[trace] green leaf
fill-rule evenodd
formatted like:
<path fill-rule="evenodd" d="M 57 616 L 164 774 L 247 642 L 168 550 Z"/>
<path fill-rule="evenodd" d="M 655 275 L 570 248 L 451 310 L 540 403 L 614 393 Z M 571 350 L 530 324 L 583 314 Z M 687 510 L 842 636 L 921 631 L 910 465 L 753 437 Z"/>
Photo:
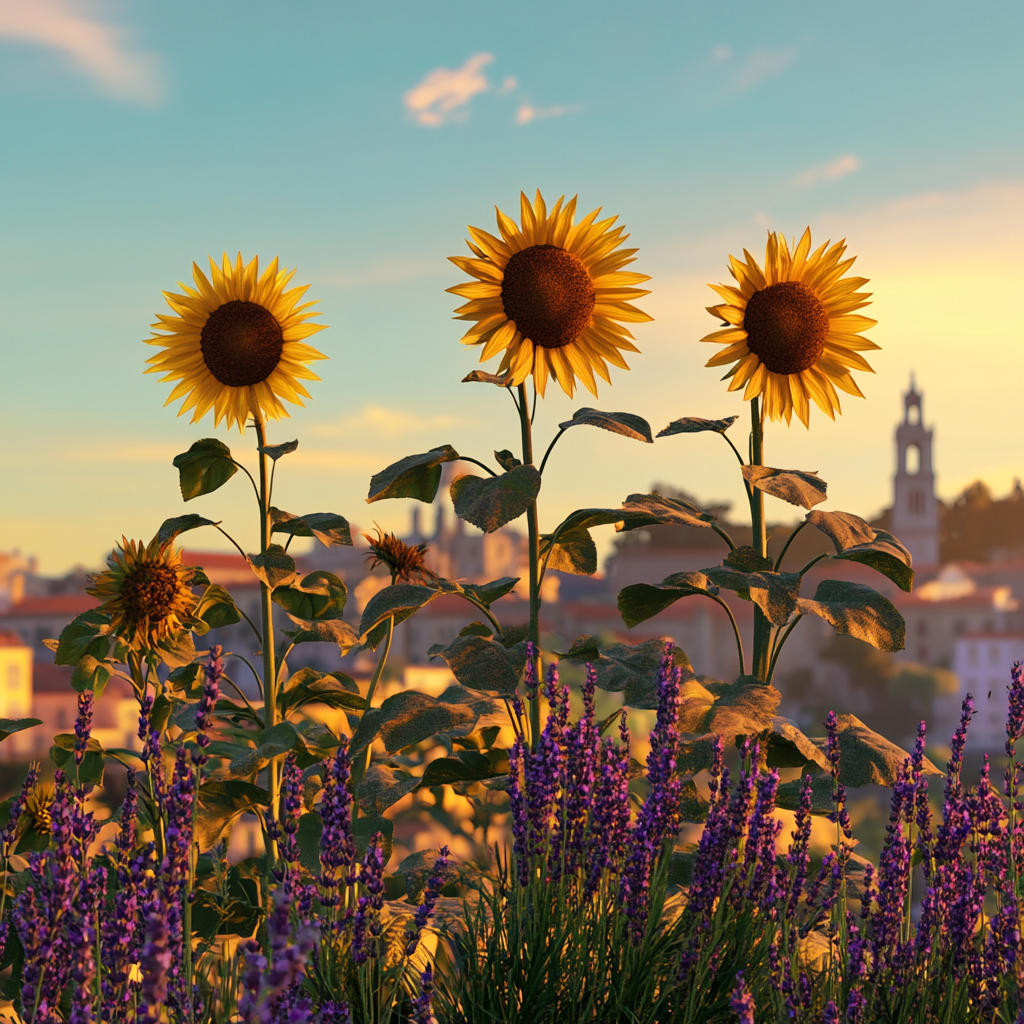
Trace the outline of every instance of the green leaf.
<path fill-rule="evenodd" d="M 742 475 L 749 484 L 767 494 L 808 509 L 825 500 L 827 484 L 818 477 L 816 473 L 792 470 L 782 470 L 756 465 L 744 465 L 742 469 Z"/>
<path fill-rule="evenodd" d="M 85 656 L 89 655 L 102 660 L 107 656 L 111 642 L 107 635 L 111 617 L 95 609 L 91 609 L 80 614 L 62 630 L 56 651 L 55 665 L 74 666 Z"/>
<path fill-rule="evenodd" d="M 383 817 L 359 817 L 352 824 L 352 833 L 356 846 L 358 855 L 364 858 L 371 841 L 378 832 L 380 835 L 379 841 L 382 850 L 382 854 L 385 864 L 390 860 L 393 849 L 394 821 Z"/>
<path fill-rule="evenodd" d="M 308 642 L 325 642 L 337 644 L 343 656 L 360 642 L 360 636 L 349 623 L 341 619 L 329 620 L 295 620 L 300 629 L 282 631 L 296 644 Z"/>
<path fill-rule="evenodd" d="M 542 564 L 549 551 L 551 552 L 547 567 L 551 569 L 579 575 L 594 575 L 598 569 L 598 554 L 596 545 L 588 530 L 578 527 L 561 531 L 558 535 L 558 539 L 552 548 L 553 533 L 542 535 L 540 539 L 540 559 Z"/>
<path fill-rule="evenodd" d="M 179 470 L 180 487 L 183 499 L 187 501 L 216 490 L 229 480 L 238 470 L 237 465 L 232 461 L 230 449 L 223 442 L 213 438 L 207 438 L 194 443 L 188 451 L 175 457 L 172 464 Z"/>
<path fill-rule="evenodd" d="M 296 563 L 280 544 L 270 544 L 265 554 L 247 556 L 247 560 L 258 579 L 272 590 L 280 586 L 290 583 L 296 575 Z"/>
<path fill-rule="evenodd" d="M 522 465 L 522 462 L 509 450 L 494 451 L 494 458 L 503 470 L 508 471 Z"/>
<path fill-rule="evenodd" d="M 698 734 L 712 733 L 722 735 L 724 739 L 731 740 L 738 736 L 755 736 L 770 728 L 781 697 L 779 691 L 750 676 L 741 676 L 732 683 L 706 679 L 684 680 L 680 694 L 678 727 L 680 731 Z"/>
<path fill-rule="evenodd" d="M 850 513 L 813 511 L 806 516 L 807 521 L 829 537 L 835 546 L 836 558 L 865 564 L 884 575 L 907 593 L 912 591 L 914 575 L 911 554 L 896 538 L 886 531 L 876 530 L 864 520 Z"/>
<path fill-rule="evenodd" d="M 451 484 L 450 492 L 456 515 L 487 533 L 491 533 L 525 513 L 538 495 L 541 484 L 540 474 L 533 465 L 522 465 L 497 477 L 484 478 L 468 474 L 457 476 Z"/>
<path fill-rule="evenodd" d="M 381 817 L 384 811 L 396 803 L 406 795 L 419 787 L 421 780 L 406 773 L 384 765 L 372 765 L 367 769 L 356 790 L 359 805 L 369 817 Z"/>
<path fill-rule="evenodd" d="M 303 667 L 288 680 L 278 698 L 278 704 L 281 714 L 285 715 L 309 703 L 322 703 L 333 708 L 344 708 L 360 711 L 365 710 L 365 700 L 360 696 L 357 685 L 351 678 L 342 672 L 324 673 L 309 667 Z"/>
<path fill-rule="evenodd" d="M 708 431 L 724 434 L 739 417 L 735 415 L 715 420 L 696 417 L 686 417 L 673 421 L 655 436 L 659 437 L 665 437 L 683 433 L 694 433 Z"/>
<path fill-rule="evenodd" d="M 404 858 L 398 868 L 397 873 L 405 877 L 407 897 L 410 903 L 417 905 L 421 904 L 429 880 L 436 872 L 436 863 L 439 853 L 437 849 L 417 851 Z M 465 870 L 458 865 L 450 862 L 443 875 L 447 882 L 455 882 Z"/>
<path fill-rule="evenodd" d="M 421 779 L 422 785 L 427 788 L 435 786 L 485 780 L 498 777 L 504 773 L 496 772 L 488 757 L 475 751 L 460 751 L 457 756 L 437 758 L 428 764 Z"/>
<path fill-rule="evenodd" d="M 261 733 L 256 748 L 233 760 L 228 768 L 233 778 L 249 778 L 266 766 L 271 760 L 295 748 L 297 736 L 295 728 L 289 721 L 279 723 Z"/>
<path fill-rule="evenodd" d="M 410 616 L 438 596 L 438 591 L 434 588 L 408 583 L 397 583 L 379 590 L 370 600 L 365 607 L 359 628 L 360 635 L 366 637 L 377 625 L 384 624 L 394 615 L 396 625 Z"/>
<path fill-rule="evenodd" d="M 320 857 L 320 847 L 323 830 L 322 818 L 318 810 L 315 809 L 301 815 L 296 835 L 299 847 L 299 858 L 301 866 L 312 872 L 317 873 L 321 870 Z"/>
<path fill-rule="evenodd" d="M 636 493 L 628 496 L 622 507 L 625 512 L 637 514 L 631 520 L 623 515 L 624 523 L 622 529 L 629 530 L 645 525 L 665 524 L 672 525 L 684 525 L 699 528 L 710 528 L 710 524 L 716 520 L 714 515 L 685 500 L 667 498 L 655 493 L 647 494 Z M 650 518 L 645 520 L 640 513 L 646 513 Z"/>
<path fill-rule="evenodd" d="M 460 629 L 458 636 L 479 636 L 489 638 L 494 635 L 492 627 L 479 621 L 475 621 Z"/>
<path fill-rule="evenodd" d="M 767 738 L 767 766 L 777 768 L 803 767 L 810 765 L 827 771 L 830 763 L 819 745 L 812 739 L 806 736 L 792 720 L 782 716 L 775 716 L 772 720 L 771 728 Z"/>
<path fill-rule="evenodd" d="M 434 500 L 441 477 L 441 464 L 459 459 L 459 455 L 451 445 L 444 445 L 425 453 L 408 456 L 393 464 L 371 478 L 367 503 L 388 498 L 410 497 L 428 503 Z"/>
<path fill-rule="evenodd" d="M 283 607 L 294 621 L 342 619 L 347 599 L 347 589 L 345 584 L 337 575 L 320 570 L 309 574 L 299 582 L 275 588 L 272 594 L 273 602 Z"/>
<path fill-rule="evenodd" d="M 297 450 L 299 444 L 298 440 L 294 440 L 276 445 L 268 445 L 259 447 L 258 450 L 261 454 L 265 454 L 275 462 L 284 455 L 291 453 Z"/>
<path fill-rule="evenodd" d="M 164 663 L 170 668 L 174 669 L 179 667 L 186 666 L 194 661 L 196 654 L 193 637 L 190 631 L 186 630 L 160 642 L 156 650 L 160 655 Z"/>
<path fill-rule="evenodd" d="M 606 691 L 624 693 L 624 704 L 639 709 L 653 709 L 658 707 L 656 680 L 666 648 L 665 640 L 653 638 L 633 646 L 617 643 L 602 648 L 594 637 L 585 635 L 576 639 L 569 651 L 558 655 L 568 660 L 583 661 L 591 664 L 597 674 L 597 686 Z M 692 668 L 683 650 L 672 646 L 672 663 L 688 672 Z"/>
<path fill-rule="evenodd" d="M 227 827 L 244 812 L 266 807 L 270 804 L 270 793 L 252 783 L 238 779 L 229 779 L 208 782 L 200 786 L 197 793 L 194 833 L 201 850 L 206 850 L 219 841 Z"/>
<path fill-rule="evenodd" d="M 307 537 L 314 537 L 327 547 L 342 545 L 352 546 L 352 541 L 349 523 L 344 517 L 333 513 L 314 513 L 298 516 L 272 507 L 270 511 L 272 522 L 272 533 L 283 533 L 294 536 Z"/>
<path fill-rule="evenodd" d="M 802 579 L 798 573 L 770 572 L 742 572 L 725 565 L 703 570 L 709 580 L 717 586 L 737 593 L 742 599 L 751 601 L 759 606 L 774 627 L 784 625 L 796 609 Z"/>
<path fill-rule="evenodd" d="M 473 597 L 479 603 L 488 609 L 496 601 L 512 591 L 521 578 L 505 577 L 485 584 L 461 584 L 462 590 Z"/>
<path fill-rule="evenodd" d="M 741 546 L 731 550 L 723 560 L 724 565 L 745 573 L 752 573 L 773 570 L 774 563 L 771 558 L 763 556 L 754 548 L 750 546 Z"/>
<path fill-rule="evenodd" d="M 681 788 L 679 809 L 681 816 L 681 820 L 686 823 L 701 824 L 707 820 L 709 808 L 709 800 L 697 790 L 695 783 L 691 780 L 685 780 Z"/>
<path fill-rule="evenodd" d="M 630 628 L 658 614 L 683 597 L 696 595 L 715 596 L 719 589 L 701 572 L 681 572 L 667 577 L 660 585 L 648 584 L 636 584 L 625 587 L 618 595 L 618 608 L 625 624 Z"/>
<path fill-rule="evenodd" d="M 472 690 L 495 696 L 509 696 L 515 691 L 526 664 L 526 644 L 522 640 L 509 647 L 504 646 L 498 639 L 476 635 L 458 637 L 449 645 L 434 645 L 427 651 L 430 658 L 439 657 L 443 658 L 460 684 Z"/>
<path fill-rule="evenodd" d="M 172 541 L 182 533 L 205 526 L 216 526 L 216 523 L 197 514 L 189 514 L 170 518 L 163 522 L 157 534 L 157 541 L 162 546 Z"/>
<path fill-rule="evenodd" d="M 799 809 L 801 793 L 807 777 L 811 777 L 812 793 L 811 813 L 817 815 L 826 815 L 834 812 L 833 787 L 832 776 L 822 771 L 810 771 L 800 778 L 780 785 L 777 791 L 776 806 L 783 809 L 794 811 Z"/>
<path fill-rule="evenodd" d="M 840 758 L 839 782 L 846 787 L 856 788 L 871 784 L 881 785 L 891 788 L 897 781 L 900 768 L 911 757 L 909 753 L 871 729 L 853 715 L 837 715 Z M 923 774 L 941 776 L 939 769 L 928 759 L 924 757 Z M 824 748 L 825 738 L 815 739 L 816 744 Z"/>
<path fill-rule="evenodd" d="M 905 648 L 905 623 L 903 617 L 890 601 L 869 586 L 844 581 L 826 580 L 819 584 L 813 600 L 800 598 L 797 603 L 799 611 L 804 614 L 815 614 L 829 622 L 838 634 L 851 636 L 867 642 L 881 651 L 894 652 Z"/>
<path fill-rule="evenodd" d="M 194 614 L 205 622 L 213 630 L 237 623 L 241 620 L 242 616 L 230 593 L 223 587 L 217 584 L 210 584 L 204 592 L 198 603 Z"/>
<path fill-rule="evenodd" d="M 592 408 L 581 408 L 574 413 L 571 419 L 559 424 L 560 429 L 564 431 L 573 426 L 580 425 L 591 425 L 627 437 L 648 443 L 653 443 L 650 426 L 646 420 L 637 415 L 619 412 L 606 413 Z"/>
<path fill-rule="evenodd" d="M 714 748 L 715 742 L 718 738 L 714 733 L 680 740 L 677 751 L 676 764 L 676 771 L 681 775 L 692 776 L 712 767 L 714 759 Z"/>
<path fill-rule="evenodd" d="M 386 699 L 379 707 L 366 712 L 351 742 L 353 753 L 377 736 L 383 741 L 386 752 L 390 755 L 436 735 L 457 730 L 464 733 L 472 732 L 481 717 L 498 709 L 493 703 L 475 694 L 467 694 L 467 699 L 458 701 L 432 697 L 415 691 L 404 691 Z M 373 736 L 365 736 L 372 731 Z"/>
<path fill-rule="evenodd" d="M 55 735 L 50 751 L 50 757 L 56 768 L 64 768 L 69 773 L 75 773 L 79 785 L 102 785 L 105 765 L 103 748 L 97 740 L 90 738 L 80 766 L 75 767 L 74 758 L 75 736 L 72 732 Z"/>
<path fill-rule="evenodd" d="M 43 724 L 42 720 L 34 718 L 22 718 L 18 719 L 0 718 L 0 743 L 13 734 Z"/>
<path fill-rule="evenodd" d="M 171 712 L 172 706 L 172 702 L 165 694 L 161 693 L 155 698 L 152 710 L 150 714 L 150 723 L 152 728 L 158 732 L 163 732 L 167 725 Z"/>
<path fill-rule="evenodd" d="M 507 388 L 511 386 L 511 373 L 500 375 L 490 373 L 480 370 L 473 370 L 462 379 L 462 382 L 477 382 L 490 383 L 503 388 Z"/>
<path fill-rule="evenodd" d="M 92 691 L 97 698 L 101 696 L 113 671 L 109 663 L 98 660 L 90 655 L 85 655 L 75 667 L 71 680 L 72 688 L 78 692 Z"/>

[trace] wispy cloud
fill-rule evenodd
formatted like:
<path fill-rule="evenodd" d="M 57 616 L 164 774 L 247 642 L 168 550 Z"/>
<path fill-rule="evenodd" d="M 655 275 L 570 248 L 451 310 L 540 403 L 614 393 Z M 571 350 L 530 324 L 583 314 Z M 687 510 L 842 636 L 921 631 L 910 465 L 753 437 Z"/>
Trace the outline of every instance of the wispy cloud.
<path fill-rule="evenodd" d="M 554 118 L 577 112 L 583 108 L 579 105 L 565 106 L 555 106 L 547 108 L 537 108 L 527 102 L 523 102 L 518 109 L 515 120 L 516 124 L 523 125 L 538 119 Z"/>
<path fill-rule="evenodd" d="M 747 91 L 760 83 L 785 71 L 791 65 L 797 54 L 796 47 L 785 49 L 755 49 L 738 61 L 731 85 L 733 93 L 738 94 Z M 715 55 L 720 60 L 732 60 L 731 51 L 724 57 L 717 56 L 726 48 L 719 48 Z"/>
<path fill-rule="evenodd" d="M 436 259 L 412 259 L 390 258 L 373 262 L 357 271 L 340 270 L 322 272 L 318 279 L 327 284 L 345 288 L 359 288 L 390 284 L 419 279 L 438 272 L 438 263 Z"/>
<path fill-rule="evenodd" d="M 313 435 L 326 438 L 341 437 L 369 436 L 375 439 L 390 439 L 402 436 L 454 428 L 464 426 L 469 422 L 465 417 L 442 413 L 420 414 L 413 411 L 369 404 L 356 414 L 346 416 L 336 421 L 316 424 L 312 429 Z"/>
<path fill-rule="evenodd" d="M 118 99 L 153 105 L 163 99 L 164 89 L 160 59 L 157 55 L 133 48 L 127 29 L 100 21 L 85 5 L 77 0 L 0 0 L 0 39 L 49 48 L 61 52 L 71 65 L 95 81 L 104 93 Z"/>
<path fill-rule="evenodd" d="M 419 83 L 404 94 L 404 105 L 420 125 L 436 127 L 448 121 L 465 118 L 467 111 L 463 109 L 475 95 L 490 88 L 490 84 L 481 69 L 495 59 L 490 53 L 479 53 L 472 56 L 459 69 L 438 68 L 433 70 Z"/>
<path fill-rule="evenodd" d="M 793 183 L 799 186 L 805 186 L 821 182 L 837 180 L 859 170 L 861 166 L 861 160 L 853 154 L 845 154 L 835 159 L 810 168 L 797 175 L 792 179 Z"/>

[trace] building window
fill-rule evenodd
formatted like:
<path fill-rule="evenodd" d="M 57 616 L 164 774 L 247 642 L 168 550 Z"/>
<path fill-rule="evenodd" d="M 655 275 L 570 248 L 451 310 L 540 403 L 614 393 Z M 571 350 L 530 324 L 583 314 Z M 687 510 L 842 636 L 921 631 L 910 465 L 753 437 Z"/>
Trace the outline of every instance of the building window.
<path fill-rule="evenodd" d="M 911 491 L 908 496 L 908 506 L 910 515 L 924 515 L 924 495 L 918 491 Z"/>
<path fill-rule="evenodd" d="M 989 648 L 989 661 L 991 665 L 996 665 L 1000 664 L 1002 659 L 1000 649 L 998 644 L 991 644 Z"/>
<path fill-rule="evenodd" d="M 969 666 L 976 666 L 978 661 L 978 654 L 976 645 L 972 643 L 968 645 L 967 652 L 967 662 Z"/>
<path fill-rule="evenodd" d="M 915 444 L 911 444 L 906 448 L 905 455 L 904 466 L 906 474 L 911 475 L 916 475 L 920 473 L 921 465 L 921 455 L 920 448 Z"/>

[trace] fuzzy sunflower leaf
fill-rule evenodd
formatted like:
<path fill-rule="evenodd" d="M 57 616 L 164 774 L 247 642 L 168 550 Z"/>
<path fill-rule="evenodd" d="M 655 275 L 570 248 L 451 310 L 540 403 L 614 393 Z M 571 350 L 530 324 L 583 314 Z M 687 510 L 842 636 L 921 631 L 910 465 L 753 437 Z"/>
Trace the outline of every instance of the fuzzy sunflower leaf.
<path fill-rule="evenodd" d="M 683 597 L 696 595 L 711 596 L 717 595 L 718 589 L 703 572 L 680 572 L 667 577 L 660 585 L 648 584 L 636 584 L 625 587 L 618 595 L 618 608 L 625 624 L 630 628 L 658 614 Z"/>
<path fill-rule="evenodd" d="M 891 602 L 872 588 L 866 585 L 834 580 L 825 580 L 819 584 L 813 600 L 799 598 L 796 604 L 802 614 L 815 614 L 829 622 L 837 634 L 851 636 L 867 642 L 881 651 L 895 652 L 905 648 L 905 623 L 903 617 Z"/>
<path fill-rule="evenodd" d="M 809 509 L 827 499 L 827 484 L 813 472 L 790 470 L 783 470 L 757 465 L 744 465 L 742 469 L 742 475 L 749 484 L 765 493 L 794 505 Z"/>
<path fill-rule="evenodd" d="M 503 470 L 509 471 L 523 464 L 511 451 L 507 450 L 494 451 L 494 457 Z"/>
<path fill-rule="evenodd" d="M 279 586 L 272 591 L 272 600 L 283 608 L 294 621 L 342 619 L 347 599 L 347 589 L 345 584 L 337 575 L 319 569 L 289 586 Z"/>
<path fill-rule="evenodd" d="M 706 679 L 685 681 L 681 689 L 679 709 L 679 729 L 686 732 L 720 734 L 728 741 L 741 736 L 756 736 L 770 727 L 781 699 L 781 693 L 772 686 L 767 686 L 752 676 L 741 676 L 731 683 Z"/>
<path fill-rule="evenodd" d="M 653 443 L 650 426 L 644 418 L 633 414 L 618 412 L 605 412 L 585 407 L 576 411 L 570 420 L 560 423 L 559 428 L 563 431 L 577 425 L 591 425 L 627 437 L 648 443 Z"/>
<path fill-rule="evenodd" d="M 488 608 L 497 600 L 511 592 L 519 581 L 519 577 L 505 577 L 485 584 L 462 584 L 461 589 L 472 596 L 474 600 Z"/>
<path fill-rule="evenodd" d="M 909 753 L 871 729 L 855 716 L 846 714 L 837 716 L 840 759 L 839 783 L 847 787 L 856 788 L 871 784 L 875 784 L 891 788 L 897 781 L 900 768 L 911 757 Z M 927 758 L 923 760 L 923 774 L 941 776 L 941 771 Z M 825 744 L 825 738 L 815 738 L 815 743 L 823 748 Z"/>
<path fill-rule="evenodd" d="M 568 652 L 556 654 L 568 660 L 589 662 L 597 674 L 597 686 L 606 691 L 624 693 L 624 704 L 637 709 L 656 709 L 658 704 L 656 679 L 666 648 L 665 641 L 657 638 L 646 640 L 634 646 L 618 643 L 602 647 L 594 637 L 585 635 L 576 639 Z M 672 664 L 688 672 L 692 670 L 685 653 L 680 647 L 672 647 Z"/>
<path fill-rule="evenodd" d="M 660 524 L 689 526 L 699 528 L 710 528 L 710 524 L 716 520 L 714 515 L 685 500 L 667 498 L 655 493 L 647 494 L 636 493 L 628 496 L 622 507 L 624 512 L 633 514 L 621 516 L 624 524 L 616 529 L 626 530 L 634 529 L 639 526 Z M 650 518 L 645 521 L 642 514 L 646 514 Z"/>
<path fill-rule="evenodd" d="M 811 778 L 812 793 L 811 813 L 815 815 L 827 815 L 834 811 L 833 788 L 833 780 L 831 775 L 823 771 L 811 771 L 800 778 L 779 785 L 777 792 L 776 806 L 783 809 L 794 811 L 799 808 L 802 791 L 807 777 Z"/>
<path fill-rule="evenodd" d="M 524 514 L 539 494 L 542 479 L 535 466 L 521 465 L 496 477 L 483 478 L 470 474 L 460 475 L 453 480 L 450 491 L 456 515 L 487 533 L 493 532 Z"/>
<path fill-rule="evenodd" d="M 751 601 L 759 607 L 773 626 L 780 626 L 786 623 L 795 610 L 802 580 L 798 573 L 771 572 L 742 572 L 725 565 L 702 570 L 708 579 L 718 587 L 735 592 L 741 599 Z"/>
<path fill-rule="evenodd" d="M 378 625 L 385 625 L 393 615 L 396 626 L 438 596 L 438 589 L 410 583 L 398 583 L 386 587 L 376 593 L 367 604 L 364 610 L 359 628 L 360 635 L 367 638 Z M 373 644 L 374 648 L 381 641 L 377 638 Z"/>
<path fill-rule="evenodd" d="M 887 531 L 874 529 L 864 520 L 852 514 L 843 512 L 828 512 L 815 510 L 808 513 L 806 520 L 830 538 L 834 545 L 837 559 L 853 561 L 870 566 L 885 576 L 906 592 L 912 592 L 914 576 L 911 554 L 900 541 Z"/>
<path fill-rule="evenodd" d="M 716 734 L 705 735 L 682 739 L 677 749 L 676 770 L 680 775 L 693 776 L 703 770 L 710 769 L 714 760 L 714 751 L 715 743 L 718 738 Z"/>
<path fill-rule="evenodd" d="M 700 793 L 692 780 L 685 780 L 681 788 L 679 809 L 682 822 L 693 824 L 703 824 L 707 819 L 710 804 L 706 796 Z"/>
<path fill-rule="evenodd" d="M 451 702 L 414 691 L 404 691 L 387 698 L 379 707 L 368 710 L 363 716 L 351 741 L 353 755 L 379 736 L 389 755 L 442 733 L 467 730 L 471 732 L 481 716 L 480 703 Z M 490 702 L 482 702 L 485 708 L 491 708 Z"/>
<path fill-rule="evenodd" d="M 292 631 L 283 631 L 294 643 L 317 642 L 335 643 L 339 648 L 343 656 L 360 643 L 360 636 L 349 623 L 341 619 L 317 620 L 294 620 L 300 628 Z"/>
<path fill-rule="evenodd" d="M 503 388 L 507 388 L 511 386 L 511 373 L 499 375 L 480 370 L 473 370 L 461 382 L 478 382 L 489 383 Z"/>
<path fill-rule="evenodd" d="M 540 561 L 541 565 L 548 556 L 547 568 L 578 575 L 594 575 L 598 568 L 598 554 L 596 545 L 588 530 L 580 527 L 560 531 L 556 542 L 552 545 L 553 534 L 542 535 L 540 539 Z"/>
<path fill-rule="evenodd" d="M 504 773 L 495 770 L 491 762 L 485 755 L 475 751 L 460 751 L 456 756 L 437 758 L 431 761 L 427 766 L 420 781 L 423 786 L 428 788 L 436 786 L 486 780 L 501 777 Z"/>
<path fill-rule="evenodd" d="M 731 550 L 723 560 L 723 565 L 744 573 L 753 573 L 773 570 L 774 563 L 771 558 L 763 556 L 752 546 L 741 546 Z"/>
<path fill-rule="evenodd" d="M 359 711 L 365 710 L 366 703 L 352 678 L 342 672 L 324 673 L 310 667 L 304 667 L 294 674 L 287 682 L 278 696 L 279 711 L 283 716 L 310 703 L 320 703 L 333 708 L 343 708 Z"/>
<path fill-rule="evenodd" d="M 74 773 L 79 785 L 102 785 L 105 763 L 103 746 L 94 738 L 89 738 L 81 765 L 76 767 L 74 761 L 74 752 L 76 737 L 72 732 L 55 735 L 50 751 L 51 760 L 57 768 L 63 768 L 69 774 Z"/>
<path fill-rule="evenodd" d="M 101 660 L 105 659 L 109 651 L 111 642 L 108 636 L 110 624 L 110 616 L 95 609 L 91 609 L 78 615 L 61 632 L 57 647 L 54 661 L 56 665 L 75 666 L 85 655 L 90 655 Z"/>
<path fill-rule="evenodd" d="M 238 472 L 238 467 L 231 458 L 231 452 L 227 445 L 215 438 L 207 438 L 195 442 L 188 451 L 175 457 L 172 464 L 179 472 L 179 481 L 183 500 L 188 501 L 205 494 L 211 493 L 219 488 Z"/>
<path fill-rule="evenodd" d="M 280 586 L 290 583 L 296 575 L 296 564 L 294 560 L 284 549 L 280 544 L 270 544 L 265 554 L 247 556 L 247 560 L 256 577 L 272 590 Z"/>
<path fill-rule="evenodd" d="M 365 856 L 371 841 L 377 840 L 381 846 L 382 854 L 385 864 L 389 861 L 393 852 L 394 820 L 382 817 L 358 817 L 352 824 L 352 835 L 356 845 L 357 853 L 360 858 Z"/>
<path fill-rule="evenodd" d="M 506 696 L 515 692 L 526 663 L 526 642 L 520 641 L 506 647 L 498 639 L 474 635 L 458 637 L 449 645 L 434 645 L 427 651 L 430 658 L 441 657 L 448 665 L 459 684 L 471 690 L 494 696 Z"/>
<path fill-rule="evenodd" d="M 21 718 L 17 719 L 5 718 L 0 718 L 0 743 L 13 734 L 43 724 L 41 719 L 34 718 Z"/>
<path fill-rule="evenodd" d="M 774 716 L 767 738 L 767 763 L 769 767 L 781 768 L 804 767 L 809 764 L 828 771 L 829 763 L 821 747 L 811 738 L 806 736 L 792 720 L 783 716 Z"/>
<path fill-rule="evenodd" d="M 230 824 L 245 812 L 267 807 L 270 803 L 270 792 L 254 784 L 240 779 L 228 779 L 204 783 L 198 789 L 196 795 L 195 836 L 201 850 L 206 850 L 219 841 Z"/>
<path fill-rule="evenodd" d="M 96 699 L 101 696 L 113 671 L 110 663 L 98 660 L 90 655 L 85 655 L 75 667 L 71 680 L 72 688 L 77 692 L 92 691 Z"/>
<path fill-rule="evenodd" d="M 269 457 L 275 462 L 280 458 L 297 450 L 299 444 L 298 440 L 295 440 L 275 445 L 268 445 L 257 448 L 259 452 Z"/>
<path fill-rule="evenodd" d="M 229 775 L 234 778 L 251 778 L 275 758 L 288 752 L 296 746 L 297 734 L 294 725 L 284 720 L 259 734 L 258 742 L 255 748 L 236 758 L 229 765 Z"/>
<path fill-rule="evenodd" d="M 205 526 L 217 526 L 216 522 L 203 517 L 197 514 L 189 514 L 170 518 L 164 521 L 158 531 L 156 539 L 161 546 L 171 542 L 182 533 Z"/>
<path fill-rule="evenodd" d="M 192 632 L 185 630 L 180 633 L 161 641 L 155 650 L 167 666 L 172 669 L 187 666 L 195 660 L 196 652 Z"/>
<path fill-rule="evenodd" d="M 205 590 L 196 607 L 194 614 L 205 622 L 210 629 L 216 629 L 235 624 L 241 621 L 241 614 L 231 594 L 222 586 L 215 584 L 210 584 Z"/>
<path fill-rule="evenodd" d="M 387 498 L 410 497 L 428 503 L 434 501 L 441 477 L 441 464 L 457 460 L 461 457 L 451 445 L 444 445 L 425 453 L 408 456 L 391 465 L 371 478 L 369 493 L 366 499 L 368 503 Z"/>
<path fill-rule="evenodd" d="M 314 537 L 326 547 L 339 546 L 352 546 L 350 526 L 346 518 L 334 513 L 314 513 L 298 516 L 272 507 L 270 511 L 272 522 L 272 533 L 281 533 L 302 537 Z"/>
<path fill-rule="evenodd" d="M 736 421 L 739 417 L 735 415 L 720 419 L 706 419 L 698 417 L 686 417 L 673 421 L 656 435 L 660 438 L 685 433 L 695 433 L 709 431 L 724 434 Z"/>
<path fill-rule="evenodd" d="M 357 801 L 366 814 L 372 817 L 381 817 L 385 811 L 405 796 L 419 787 L 421 778 L 408 776 L 405 772 L 384 765 L 372 765 L 366 771 L 356 790 Z"/>

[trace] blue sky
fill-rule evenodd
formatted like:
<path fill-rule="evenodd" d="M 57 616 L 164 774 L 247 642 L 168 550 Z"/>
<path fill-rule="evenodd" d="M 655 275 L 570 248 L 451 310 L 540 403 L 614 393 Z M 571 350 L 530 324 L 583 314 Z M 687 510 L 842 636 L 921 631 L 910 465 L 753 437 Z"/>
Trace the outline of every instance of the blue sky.
<path fill-rule="evenodd" d="M 1003 492 L 1024 469 L 1020 430 L 1023 181 L 1020 113 L 1022 8 L 1015 3 L 777 4 L 609 3 L 174 3 L 0 0 L 0 192 L 2 339 L 0 548 L 35 553 L 48 573 L 98 559 L 120 535 L 149 538 L 165 517 L 190 509 L 233 522 L 245 541 L 256 543 L 241 485 L 182 507 L 170 459 L 197 438 L 215 435 L 211 420 L 193 426 L 162 406 L 169 387 L 141 374 L 149 323 L 192 263 L 228 249 L 295 266 L 332 327 L 315 339 L 331 361 L 318 364 L 312 402 L 272 430 L 276 440 L 300 439 L 300 450 L 283 467 L 279 503 L 295 512 L 336 510 L 360 525 L 405 526 L 408 502 L 363 504 L 369 475 L 404 454 L 447 443 L 478 457 L 516 443 L 512 405 L 494 388 L 459 383 L 478 358 L 461 345 L 446 288 L 462 276 L 444 258 L 462 252 L 466 223 L 492 228 L 494 203 L 515 214 L 519 189 L 580 195 L 580 206 L 622 215 L 654 292 L 643 304 L 656 321 L 635 331 L 641 352 L 598 398 L 550 393 L 537 422 L 542 438 L 581 404 L 644 414 L 656 430 L 680 415 L 722 416 L 743 411 L 705 363 L 712 350 L 695 342 L 716 324 L 703 310 L 733 251 L 762 253 L 766 228 L 846 239 L 875 291 L 875 375 L 859 377 L 867 402 L 849 398 L 838 422 L 771 430 L 766 455 L 777 466 L 818 470 L 831 486 L 831 507 L 872 515 L 888 501 L 894 423 L 911 369 L 926 393 L 925 419 L 936 424 L 940 492 L 948 497 L 979 475 Z M 545 480 L 541 515 L 548 526 L 574 507 L 612 503 L 661 480 L 709 500 L 740 498 L 735 469 L 714 437 L 669 438 L 650 446 L 582 429 L 565 438 Z M 215 432 L 241 452 L 248 441 Z"/>

